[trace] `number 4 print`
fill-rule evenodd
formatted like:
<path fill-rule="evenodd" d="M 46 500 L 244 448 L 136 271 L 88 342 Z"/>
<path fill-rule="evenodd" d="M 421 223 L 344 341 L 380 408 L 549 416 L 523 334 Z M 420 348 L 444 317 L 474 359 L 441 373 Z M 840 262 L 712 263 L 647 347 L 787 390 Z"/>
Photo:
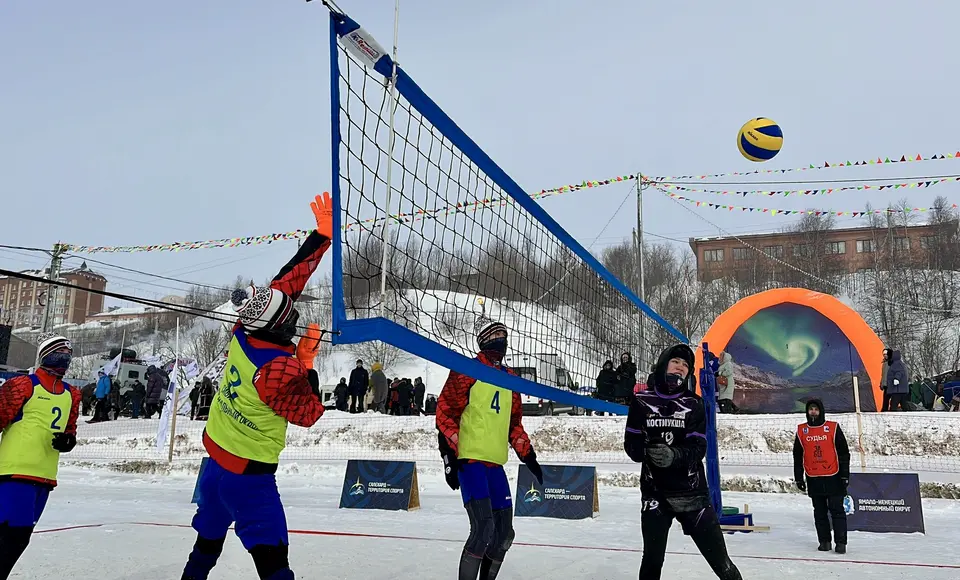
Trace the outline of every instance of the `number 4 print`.
<path fill-rule="evenodd" d="M 497 414 L 499 414 L 501 409 L 500 408 L 499 391 L 496 391 L 491 402 L 490 408 L 496 411 Z"/>

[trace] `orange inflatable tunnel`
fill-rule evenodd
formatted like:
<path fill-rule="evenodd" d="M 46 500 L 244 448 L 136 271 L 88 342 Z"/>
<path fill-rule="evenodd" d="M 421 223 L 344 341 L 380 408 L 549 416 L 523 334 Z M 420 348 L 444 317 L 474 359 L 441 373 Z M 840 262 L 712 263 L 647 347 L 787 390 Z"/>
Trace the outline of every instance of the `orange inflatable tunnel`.
<path fill-rule="evenodd" d="M 861 407 L 865 412 L 881 409 L 882 395 L 880 388 L 883 343 L 858 313 L 832 296 L 797 287 L 765 291 L 740 300 L 716 319 L 703 339 L 713 354 L 720 356 L 723 351 L 734 376 L 733 402 L 744 411 L 758 413 L 780 413 L 800 411 L 802 399 L 823 398 L 828 413 L 853 411 L 852 375 L 859 376 Z M 703 366 L 702 349 L 696 349 L 698 372 Z"/>

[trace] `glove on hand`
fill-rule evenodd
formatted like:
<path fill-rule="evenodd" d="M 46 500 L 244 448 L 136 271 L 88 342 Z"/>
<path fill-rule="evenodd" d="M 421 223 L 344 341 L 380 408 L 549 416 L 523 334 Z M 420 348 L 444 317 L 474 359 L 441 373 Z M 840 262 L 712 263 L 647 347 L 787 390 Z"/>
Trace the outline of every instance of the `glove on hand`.
<path fill-rule="evenodd" d="M 296 357 L 303 366 L 308 369 L 313 369 L 314 361 L 320 349 L 320 341 L 322 334 L 318 324 L 312 323 L 308 325 L 305 336 L 301 337 L 296 348 Z"/>
<path fill-rule="evenodd" d="M 53 434 L 52 447 L 56 450 L 62 453 L 66 453 L 72 451 L 76 445 L 76 436 L 74 435 L 61 432 Z"/>
<path fill-rule="evenodd" d="M 309 369 L 307 373 L 307 379 L 313 393 L 317 398 L 322 400 L 320 394 L 320 385 L 319 376 L 317 372 L 313 369 Z"/>
<path fill-rule="evenodd" d="M 543 470 L 539 463 L 538 464 L 536 453 L 531 448 L 531 450 L 526 457 L 522 458 L 522 462 L 526 465 L 533 475 L 542 486 L 543 483 Z"/>
<path fill-rule="evenodd" d="M 844 490 L 844 494 L 846 495 L 849 483 L 849 478 L 845 477 L 841 478 Z"/>
<path fill-rule="evenodd" d="M 317 226 L 316 231 L 329 240 L 332 240 L 333 224 L 333 205 L 329 192 L 324 192 L 322 197 L 319 195 L 315 196 L 315 201 L 311 202 L 311 208 L 314 214 Z"/>
<path fill-rule="evenodd" d="M 679 456 L 679 453 L 673 448 L 661 443 L 648 445 L 646 449 L 646 459 L 653 465 L 660 468 L 667 468 L 672 466 Z"/>
<path fill-rule="evenodd" d="M 798 488 L 801 492 L 805 492 L 807 491 L 807 487 L 805 481 L 802 479 L 798 479 L 795 483 Z"/>
<path fill-rule="evenodd" d="M 439 449 L 444 465 L 444 476 L 449 487 L 453 490 L 458 490 L 460 487 L 459 477 L 458 475 L 460 462 L 455 452 L 450 445 L 443 433 L 438 433 Z"/>

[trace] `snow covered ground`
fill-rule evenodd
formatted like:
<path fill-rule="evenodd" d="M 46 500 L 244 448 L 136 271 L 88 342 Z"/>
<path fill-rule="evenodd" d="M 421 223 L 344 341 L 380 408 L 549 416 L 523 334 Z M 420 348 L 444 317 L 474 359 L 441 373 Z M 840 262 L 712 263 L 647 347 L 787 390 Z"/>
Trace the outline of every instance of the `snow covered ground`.
<path fill-rule="evenodd" d="M 53 493 L 34 539 L 11 578 L 44 579 L 68 575 L 101 580 L 128 579 L 156 580 L 178 578 L 195 536 L 188 526 L 195 507 L 190 504 L 195 475 L 184 473 L 150 476 L 87 471 L 69 467 L 62 470 L 59 488 Z M 446 488 L 439 470 L 420 470 L 421 509 L 411 512 L 338 510 L 343 461 L 298 474 L 289 468 L 277 478 L 291 531 L 291 564 L 299 578 L 390 580 L 402 579 L 437 580 L 453 577 L 468 525 L 457 493 Z M 772 526 L 769 533 L 727 535 L 728 548 L 745 578 L 851 578 L 948 580 L 960 577 L 960 560 L 956 555 L 956 538 L 960 537 L 960 501 L 923 500 L 927 535 L 851 533 L 847 555 L 817 553 L 809 499 L 796 495 L 729 493 L 724 495 L 726 505 L 749 504 L 758 524 Z M 637 489 L 600 486 L 600 513 L 595 519 L 579 521 L 525 518 L 516 519 L 517 540 L 504 565 L 501 577 L 517 579 L 635 579 L 642 552 L 638 516 L 640 505 Z M 676 525 L 670 538 L 663 580 L 714 577 Z M 255 578 L 252 561 L 232 535 L 212 579 Z"/>
<path fill-rule="evenodd" d="M 854 471 L 861 467 L 860 446 L 864 451 L 863 459 L 868 470 L 902 470 L 949 475 L 960 473 L 960 413 L 874 413 L 862 415 L 863 439 L 858 441 L 856 415 L 832 415 L 842 426 L 850 445 Z M 395 459 L 393 460 L 438 461 L 434 417 L 393 417 L 372 413 L 353 415 L 329 410 L 314 427 L 307 429 L 291 426 L 288 431 L 287 448 L 282 457 L 287 460 Z M 547 461 L 594 464 L 624 463 L 622 446 L 625 417 L 558 416 L 554 417 L 524 417 L 524 424 L 541 456 Z M 734 466 L 774 468 L 789 468 L 792 464 L 792 449 L 796 426 L 802 419 L 802 415 L 720 415 L 718 431 L 722 469 Z M 70 461 L 166 460 L 167 454 L 156 449 L 157 420 L 122 420 L 90 424 L 81 419 L 78 431 L 78 446 L 69 456 Z M 174 459 L 198 461 L 204 454 L 200 437 L 205 423 L 178 416 L 174 449 Z M 934 481 L 954 481 L 937 477 Z"/>

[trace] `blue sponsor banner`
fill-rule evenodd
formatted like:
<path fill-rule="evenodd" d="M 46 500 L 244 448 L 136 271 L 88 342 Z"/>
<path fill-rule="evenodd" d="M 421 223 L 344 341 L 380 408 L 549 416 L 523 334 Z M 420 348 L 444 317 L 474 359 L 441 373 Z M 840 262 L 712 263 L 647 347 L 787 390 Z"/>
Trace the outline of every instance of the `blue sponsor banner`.
<path fill-rule="evenodd" d="M 921 501 L 919 478 L 916 473 L 851 473 L 848 488 L 848 494 L 844 501 L 844 508 L 847 515 L 848 530 L 887 533 L 925 533 Z"/>
<path fill-rule="evenodd" d="M 357 509 L 412 510 L 420 507 L 416 462 L 386 461 L 348 460 L 339 507 Z"/>
<path fill-rule="evenodd" d="M 520 464 L 518 473 L 515 508 L 515 517 L 544 517 L 564 519 L 583 519 L 593 517 L 599 512 L 599 501 L 595 467 L 543 465 L 543 484 L 539 484 L 527 466 Z"/>

